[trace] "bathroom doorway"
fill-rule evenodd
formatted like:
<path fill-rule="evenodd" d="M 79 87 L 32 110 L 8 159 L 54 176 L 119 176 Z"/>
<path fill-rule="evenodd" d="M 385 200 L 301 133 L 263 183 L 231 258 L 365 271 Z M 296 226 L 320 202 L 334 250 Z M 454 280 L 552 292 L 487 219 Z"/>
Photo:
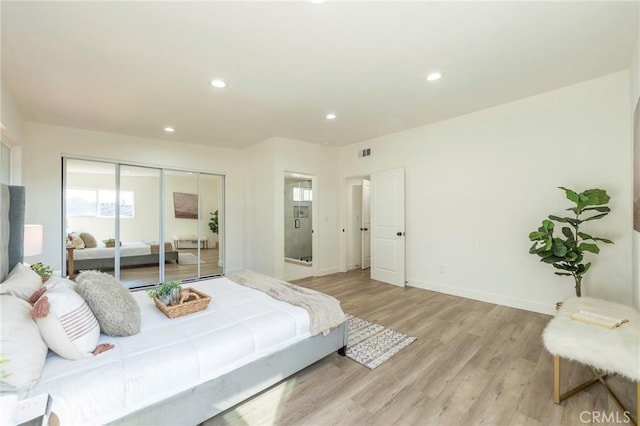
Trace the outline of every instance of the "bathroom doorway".
<path fill-rule="evenodd" d="M 311 267 L 313 263 L 313 190 L 312 177 L 298 174 L 285 174 L 284 197 L 284 240 L 285 262 L 304 266 Z"/>

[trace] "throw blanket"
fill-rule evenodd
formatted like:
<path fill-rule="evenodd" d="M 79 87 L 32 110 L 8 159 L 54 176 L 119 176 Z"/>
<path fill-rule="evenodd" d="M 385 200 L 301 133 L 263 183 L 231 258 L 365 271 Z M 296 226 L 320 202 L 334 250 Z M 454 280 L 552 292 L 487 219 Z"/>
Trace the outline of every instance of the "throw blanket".
<path fill-rule="evenodd" d="M 272 277 L 245 270 L 231 275 L 227 277 L 238 284 L 261 291 L 276 299 L 304 309 L 308 312 L 310 319 L 310 332 L 312 336 L 321 333 L 326 336 L 331 329 L 343 323 L 346 319 L 338 300 L 333 297 L 308 288 L 300 287 Z"/>

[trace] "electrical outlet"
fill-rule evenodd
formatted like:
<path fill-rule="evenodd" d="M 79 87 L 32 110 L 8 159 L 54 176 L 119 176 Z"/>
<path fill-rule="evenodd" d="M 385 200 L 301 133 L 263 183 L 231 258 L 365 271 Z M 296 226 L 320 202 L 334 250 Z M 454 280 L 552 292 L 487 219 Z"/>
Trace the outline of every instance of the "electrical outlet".
<path fill-rule="evenodd" d="M 444 266 L 442 265 L 440 265 L 439 268 L 439 273 L 441 274 L 445 274 L 446 272 L 446 270 Z"/>

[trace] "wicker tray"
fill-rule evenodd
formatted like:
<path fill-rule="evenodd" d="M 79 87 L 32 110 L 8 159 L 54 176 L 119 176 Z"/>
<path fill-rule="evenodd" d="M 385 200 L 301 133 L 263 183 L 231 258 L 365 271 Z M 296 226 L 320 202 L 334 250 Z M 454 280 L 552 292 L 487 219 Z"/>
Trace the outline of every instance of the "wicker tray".
<path fill-rule="evenodd" d="M 206 309 L 211 299 L 210 296 L 200 291 L 193 288 L 185 288 L 188 290 L 199 295 L 200 299 L 196 299 L 184 302 L 180 304 L 167 306 L 163 303 L 158 298 L 154 298 L 155 305 L 160 310 L 169 318 L 172 319 Z"/>

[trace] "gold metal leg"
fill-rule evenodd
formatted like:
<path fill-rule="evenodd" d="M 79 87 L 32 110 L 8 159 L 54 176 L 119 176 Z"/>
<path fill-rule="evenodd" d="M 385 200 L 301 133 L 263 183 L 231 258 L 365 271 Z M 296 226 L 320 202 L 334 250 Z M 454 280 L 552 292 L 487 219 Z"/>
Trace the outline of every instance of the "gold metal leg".
<path fill-rule="evenodd" d="M 559 405 L 561 401 L 560 398 L 560 357 L 556 355 L 554 357 L 554 403 Z"/>
<path fill-rule="evenodd" d="M 602 375 L 592 368 L 590 368 L 595 377 L 595 378 L 580 385 L 562 394 L 560 391 L 560 357 L 555 355 L 554 356 L 554 403 L 558 404 L 562 401 L 572 396 L 590 386 L 598 382 L 603 386 L 608 394 L 614 401 L 619 408 L 624 412 L 629 413 L 630 423 L 636 426 L 638 426 L 638 418 L 633 418 L 629 412 L 625 408 L 617 397 L 609 387 L 605 379 L 606 379 L 607 375 Z M 637 390 L 636 405 L 637 413 L 636 417 L 640 417 L 640 382 L 636 382 L 636 392 Z"/>

